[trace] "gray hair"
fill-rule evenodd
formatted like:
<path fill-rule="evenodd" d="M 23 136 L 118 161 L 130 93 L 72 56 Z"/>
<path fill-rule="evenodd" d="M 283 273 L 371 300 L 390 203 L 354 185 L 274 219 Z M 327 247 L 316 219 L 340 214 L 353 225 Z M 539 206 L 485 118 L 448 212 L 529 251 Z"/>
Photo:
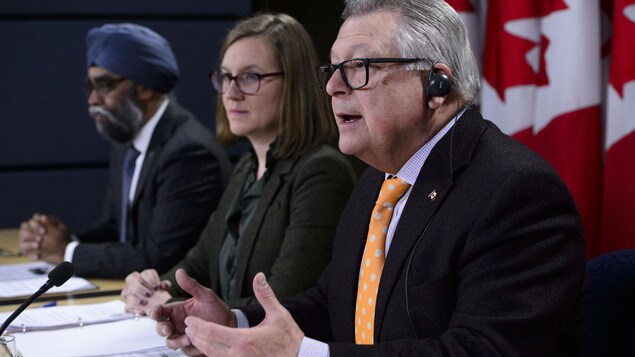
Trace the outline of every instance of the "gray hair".
<path fill-rule="evenodd" d="M 453 70 L 452 87 L 458 97 L 468 102 L 472 102 L 476 99 L 480 86 L 480 76 L 478 67 L 469 42 L 466 27 L 454 9 L 443 0 L 345 0 L 345 8 L 342 14 L 342 19 L 360 16 L 382 11 L 397 13 L 403 20 L 398 26 L 396 33 L 396 43 L 402 57 L 423 58 L 427 60 L 414 65 L 412 69 L 427 71 L 438 61 L 446 64 Z"/>

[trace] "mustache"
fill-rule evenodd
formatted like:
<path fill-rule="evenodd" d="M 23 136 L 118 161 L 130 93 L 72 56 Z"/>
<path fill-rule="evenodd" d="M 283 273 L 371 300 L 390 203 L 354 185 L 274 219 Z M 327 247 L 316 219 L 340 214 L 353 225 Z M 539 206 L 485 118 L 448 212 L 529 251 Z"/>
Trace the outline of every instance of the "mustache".
<path fill-rule="evenodd" d="M 90 107 L 89 105 L 89 115 L 93 117 L 98 114 L 101 115 L 111 117 L 112 115 L 112 113 L 106 109 L 100 106 L 95 105 L 91 105 Z"/>

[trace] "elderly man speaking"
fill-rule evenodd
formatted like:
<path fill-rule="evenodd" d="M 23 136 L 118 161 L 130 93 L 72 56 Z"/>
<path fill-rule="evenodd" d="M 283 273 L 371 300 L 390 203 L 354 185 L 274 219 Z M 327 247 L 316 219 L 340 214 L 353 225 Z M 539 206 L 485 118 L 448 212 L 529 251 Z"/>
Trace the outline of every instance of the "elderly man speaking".
<path fill-rule="evenodd" d="M 184 270 L 176 271 L 176 283 L 193 296 L 190 300 L 157 306 L 150 315 L 158 321 L 157 331 L 171 348 L 181 348 L 187 355 L 238 356 L 574 356 L 584 355 L 586 278 L 584 245 L 581 222 L 571 195 L 555 171 L 544 160 L 485 120 L 472 104 L 479 90 L 479 72 L 460 16 L 444 0 L 347 0 L 339 33 L 330 51 L 331 62 L 318 67 L 317 77 L 330 98 L 339 131 L 339 149 L 356 156 L 371 166 L 360 178 L 342 214 L 335 235 L 331 261 L 314 288 L 280 302 L 263 274 L 254 275 L 254 294 L 260 302 L 231 311 L 213 292 L 196 283 Z"/>
<path fill-rule="evenodd" d="M 21 252 L 34 259 L 41 259 L 51 263 L 67 260 L 73 262 L 76 275 L 94 277 L 124 277 L 132 271 L 153 268 L 163 272 L 180 260 L 194 243 L 216 205 L 223 190 L 224 180 L 229 170 L 229 162 L 223 149 L 214 143 L 211 134 L 192 114 L 179 106 L 170 94 L 179 77 L 178 64 L 168 41 L 152 30 L 135 24 L 109 24 L 90 30 L 87 35 L 87 78 L 85 83 L 90 116 L 94 119 L 98 132 L 115 145 L 111 157 L 109 189 L 105 201 L 103 218 L 87 231 L 76 235 L 58 218 L 51 215 L 35 214 L 29 221 L 22 223 L 19 235 Z"/>

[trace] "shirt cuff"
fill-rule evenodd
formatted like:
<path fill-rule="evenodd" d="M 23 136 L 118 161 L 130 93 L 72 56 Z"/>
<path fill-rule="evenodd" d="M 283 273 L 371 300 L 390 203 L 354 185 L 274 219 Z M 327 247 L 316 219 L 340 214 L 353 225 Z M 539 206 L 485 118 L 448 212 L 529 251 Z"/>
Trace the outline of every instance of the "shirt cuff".
<path fill-rule="evenodd" d="M 237 309 L 231 309 L 235 316 L 237 324 L 237 328 L 250 328 L 248 320 L 246 316 L 241 310 Z"/>
<path fill-rule="evenodd" d="M 79 245 L 79 242 L 77 241 L 70 241 L 72 242 L 68 243 L 65 249 L 64 260 L 70 262 L 72 262 L 72 258 L 74 253 L 75 248 Z"/>
<path fill-rule="evenodd" d="M 298 357 L 329 357 L 330 355 L 328 344 L 323 342 L 306 337 L 304 337 L 302 341 L 298 355 Z"/>

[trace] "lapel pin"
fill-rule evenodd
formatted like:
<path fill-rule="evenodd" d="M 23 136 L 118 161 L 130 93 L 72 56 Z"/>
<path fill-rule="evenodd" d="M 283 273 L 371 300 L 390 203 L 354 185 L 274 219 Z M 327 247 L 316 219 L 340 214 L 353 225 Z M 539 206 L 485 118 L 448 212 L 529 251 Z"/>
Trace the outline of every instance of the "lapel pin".
<path fill-rule="evenodd" d="M 436 190 L 433 190 L 428 196 L 428 198 L 431 200 L 429 201 L 434 201 L 436 199 L 437 195 Z"/>

